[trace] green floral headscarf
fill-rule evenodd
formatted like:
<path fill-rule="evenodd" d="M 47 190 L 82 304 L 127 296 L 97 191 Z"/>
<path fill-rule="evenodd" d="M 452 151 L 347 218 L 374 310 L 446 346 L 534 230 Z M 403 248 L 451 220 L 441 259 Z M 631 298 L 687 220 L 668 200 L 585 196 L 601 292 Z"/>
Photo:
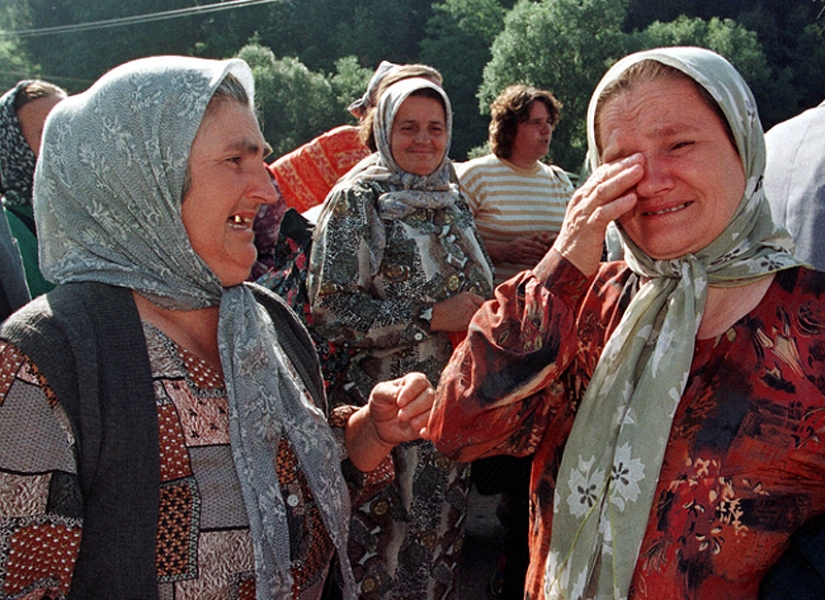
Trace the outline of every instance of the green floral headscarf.
<path fill-rule="evenodd" d="M 739 73 L 721 56 L 701 48 L 680 47 L 655 49 L 630 55 L 612 66 L 597 87 L 590 102 L 587 119 L 589 154 L 593 171 L 601 164 L 595 144 L 594 120 L 597 102 L 603 90 L 630 66 L 645 60 L 655 60 L 683 72 L 709 92 L 721 108 L 731 128 L 746 177 L 746 191 L 727 228 L 713 242 L 695 254 L 671 260 L 653 260 L 620 231 L 625 258 L 631 270 L 647 280 L 630 303 L 623 318 L 605 346 L 576 417 L 558 473 L 550 551 L 545 569 L 544 595 L 549 599 L 591 599 L 626 598 L 647 524 L 673 418 L 685 388 L 693 355 L 695 338 L 704 310 L 708 286 L 740 286 L 800 263 L 790 255 L 792 244 L 787 232 L 773 224 L 762 190 L 765 155 L 764 138 L 753 95 Z"/>

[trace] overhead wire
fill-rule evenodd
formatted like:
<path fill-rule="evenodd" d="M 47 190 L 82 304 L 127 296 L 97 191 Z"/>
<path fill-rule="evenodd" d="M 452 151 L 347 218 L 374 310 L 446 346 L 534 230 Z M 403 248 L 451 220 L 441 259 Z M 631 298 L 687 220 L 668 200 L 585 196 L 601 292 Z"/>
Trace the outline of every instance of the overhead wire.
<path fill-rule="evenodd" d="M 115 18 L 91 22 L 41 28 L 15 31 L 11 30 L 0 30 L 0 38 L 8 37 L 27 38 L 39 36 L 78 32 L 130 25 L 141 24 L 171 19 L 204 14 L 256 5 L 269 4 L 283 0 L 228 0 L 228 1 L 205 5 L 131 16 Z"/>

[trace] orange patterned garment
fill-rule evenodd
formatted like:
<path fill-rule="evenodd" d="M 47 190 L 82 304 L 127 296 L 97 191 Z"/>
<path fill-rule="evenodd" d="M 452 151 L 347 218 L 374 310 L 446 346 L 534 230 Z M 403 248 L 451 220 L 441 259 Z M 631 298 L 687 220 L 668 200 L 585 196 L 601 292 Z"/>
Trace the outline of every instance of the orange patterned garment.
<path fill-rule="evenodd" d="M 288 206 L 302 212 L 322 203 L 330 190 L 339 179 L 361 160 L 370 154 L 369 149 L 359 140 L 359 127 L 343 125 L 329 131 L 276 160 L 269 168 L 276 180 Z"/>

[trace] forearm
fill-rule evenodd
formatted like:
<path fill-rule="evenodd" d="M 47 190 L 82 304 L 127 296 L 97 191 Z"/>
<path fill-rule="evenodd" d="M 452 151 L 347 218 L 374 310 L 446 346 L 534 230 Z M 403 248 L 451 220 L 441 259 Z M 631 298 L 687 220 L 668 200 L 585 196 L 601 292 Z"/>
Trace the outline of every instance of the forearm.
<path fill-rule="evenodd" d="M 560 267 L 567 278 L 551 291 L 530 272 L 523 273 L 499 287 L 494 300 L 485 304 L 475 316 L 470 326 L 467 340 L 454 353 L 440 380 L 429 426 L 433 439 L 440 451 L 459 460 L 470 460 L 487 453 L 529 453 L 533 437 L 526 427 L 535 431 L 541 430 L 554 407 L 548 406 L 542 392 L 566 370 L 578 349 L 576 330 L 575 307 L 578 301 L 576 290 L 584 289 L 582 275 L 565 263 Z"/>
<path fill-rule="evenodd" d="M 363 472 L 370 472 L 379 466 L 391 451 L 395 444 L 382 440 L 369 413 L 369 406 L 364 406 L 352 413 L 345 429 L 345 439 L 348 455 L 350 460 L 356 468 Z"/>

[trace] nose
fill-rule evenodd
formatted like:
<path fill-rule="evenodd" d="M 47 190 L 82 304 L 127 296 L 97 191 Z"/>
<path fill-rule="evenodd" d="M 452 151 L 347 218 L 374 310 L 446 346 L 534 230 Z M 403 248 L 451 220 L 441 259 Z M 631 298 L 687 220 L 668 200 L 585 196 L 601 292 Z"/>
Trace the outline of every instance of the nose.
<path fill-rule="evenodd" d="M 426 128 L 422 128 L 417 129 L 414 139 L 417 143 L 426 143 L 429 139 L 429 133 Z"/>
<path fill-rule="evenodd" d="M 671 189 L 674 185 L 674 181 L 665 159 L 658 158 L 650 154 L 645 154 L 644 169 L 644 176 L 636 186 L 637 194 L 641 197 L 654 197 Z"/>
<path fill-rule="evenodd" d="M 260 169 L 256 172 L 250 192 L 261 204 L 274 204 L 281 199 L 274 176 L 263 162 Z"/>

